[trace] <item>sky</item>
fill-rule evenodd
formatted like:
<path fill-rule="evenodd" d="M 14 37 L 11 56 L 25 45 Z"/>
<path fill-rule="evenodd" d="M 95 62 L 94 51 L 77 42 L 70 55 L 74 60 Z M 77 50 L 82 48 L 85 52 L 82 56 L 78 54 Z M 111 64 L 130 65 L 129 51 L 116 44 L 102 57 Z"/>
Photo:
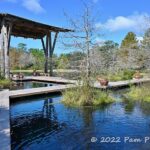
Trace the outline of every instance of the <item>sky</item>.
<path fill-rule="evenodd" d="M 112 40 L 120 44 L 122 40 L 129 31 L 132 31 L 136 33 L 138 39 L 142 39 L 142 37 L 147 28 L 150 27 L 150 13 L 149 4 L 150 4 L 149 0 L 84 0 L 87 2 L 93 3 L 96 16 L 97 20 L 96 19 L 95 27 L 99 29 L 104 34 L 100 37 L 94 37 L 97 42 L 108 40 Z M 83 6 L 81 0 L 25 0 L 0 0 L 0 13 L 10 13 L 15 15 L 51 25 L 63 27 L 68 28 L 69 26 L 68 22 L 64 14 L 64 10 L 68 14 L 73 18 L 79 16 L 83 11 Z M 17 46 L 21 42 L 27 44 L 27 48 L 42 48 L 41 42 L 38 40 L 27 39 L 21 38 L 16 38 L 12 37 L 11 46 Z M 57 46 L 55 50 L 56 55 L 66 51 Z"/>

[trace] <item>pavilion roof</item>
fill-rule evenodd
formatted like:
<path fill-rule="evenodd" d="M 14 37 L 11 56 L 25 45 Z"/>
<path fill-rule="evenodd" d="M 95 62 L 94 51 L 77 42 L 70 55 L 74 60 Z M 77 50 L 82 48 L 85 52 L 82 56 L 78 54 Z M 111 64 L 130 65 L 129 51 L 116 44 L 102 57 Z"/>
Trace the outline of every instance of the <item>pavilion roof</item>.
<path fill-rule="evenodd" d="M 44 36 L 50 32 L 69 32 L 73 30 L 58 27 L 45 24 L 37 22 L 24 18 L 10 14 L 6 13 L 0 13 L 0 25 L 1 27 L 1 23 L 3 19 L 7 22 L 5 23 L 12 24 L 12 30 L 11 35 L 15 36 L 16 37 L 32 38 L 36 39 L 40 39 L 44 37 Z"/>

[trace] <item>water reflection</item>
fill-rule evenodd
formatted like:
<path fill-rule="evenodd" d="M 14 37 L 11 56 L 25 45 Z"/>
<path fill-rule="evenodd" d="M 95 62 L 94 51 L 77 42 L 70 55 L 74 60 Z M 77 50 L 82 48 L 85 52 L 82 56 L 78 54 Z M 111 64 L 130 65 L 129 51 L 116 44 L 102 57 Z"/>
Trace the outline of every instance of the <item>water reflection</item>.
<path fill-rule="evenodd" d="M 48 83 L 44 82 L 32 81 L 27 81 L 25 82 L 13 82 L 11 86 L 10 85 L 10 90 L 26 89 L 32 88 L 45 87 L 57 85 L 54 83 Z"/>
<path fill-rule="evenodd" d="M 94 108 L 94 107 L 69 108 L 60 103 L 59 102 L 62 96 L 58 95 L 56 96 L 45 96 L 19 99 L 15 102 L 11 104 L 11 126 L 12 150 L 18 150 L 22 149 L 27 150 L 38 150 L 45 149 L 43 150 L 76 149 L 90 149 L 102 149 L 109 150 L 124 149 L 131 150 L 135 149 L 143 150 L 150 146 L 150 142 L 145 144 L 141 143 L 136 144 L 132 143 L 126 144 L 123 141 L 124 136 L 137 137 L 141 137 L 150 136 L 150 104 L 144 103 L 139 103 L 128 100 L 126 101 L 120 101 L 106 106 Z M 97 143 L 91 143 L 91 137 L 98 137 L 98 141 L 101 137 L 120 137 L 122 141 L 119 143 L 100 143 L 99 140 Z"/>
<path fill-rule="evenodd" d="M 57 132 L 65 125 L 60 123 L 59 123 L 57 119 L 57 113 L 56 113 L 54 105 L 52 105 L 53 101 L 53 99 L 52 98 L 48 98 L 43 101 L 43 106 L 41 110 L 37 112 L 37 111 L 33 113 L 29 113 L 29 114 L 25 112 L 18 116 L 11 119 L 12 129 L 11 127 L 12 143 L 12 149 L 20 149 L 24 146 L 26 145 L 30 145 L 33 141 L 36 141 L 37 143 L 48 134 L 48 135 L 53 134 L 54 131 L 58 131 Z"/>
<path fill-rule="evenodd" d="M 126 113 L 132 113 L 134 110 L 134 108 L 136 104 L 134 101 L 130 100 L 126 100 L 128 99 L 124 100 L 124 108 Z"/>

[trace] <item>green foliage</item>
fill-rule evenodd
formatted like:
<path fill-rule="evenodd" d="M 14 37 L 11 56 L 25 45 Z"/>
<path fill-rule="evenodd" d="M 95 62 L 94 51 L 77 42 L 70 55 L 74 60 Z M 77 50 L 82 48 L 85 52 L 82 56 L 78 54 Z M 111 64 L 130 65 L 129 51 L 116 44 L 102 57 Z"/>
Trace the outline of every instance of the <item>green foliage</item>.
<path fill-rule="evenodd" d="M 133 86 L 129 89 L 131 90 L 125 95 L 128 99 L 135 100 L 145 101 L 150 102 L 150 91 L 149 90 L 150 86 L 139 86 L 141 87 L 137 86 L 139 87 Z"/>
<path fill-rule="evenodd" d="M 19 43 L 18 45 L 18 49 L 17 47 L 18 51 L 26 52 L 27 50 L 27 45 L 23 43 Z"/>
<path fill-rule="evenodd" d="M 61 54 L 57 62 L 57 68 L 60 69 L 67 69 L 68 64 L 69 62 L 68 58 L 65 54 Z"/>
<path fill-rule="evenodd" d="M 128 80 L 132 79 L 135 72 L 134 70 L 129 70 L 125 69 L 125 70 L 117 72 L 117 73 L 112 74 L 108 74 L 108 79 L 111 81 L 115 81 Z"/>
<path fill-rule="evenodd" d="M 9 88 L 11 81 L 7 79 L 1 78 L 0 81 L 0 88 Z"/>
<path fill-rule="evenodd" d="M 116 49 L 118 49 L 119 45 L 119 44 L 109 40 L 107 41 L 105 41 L 103 45 L 98 48 L 100 52 L 101 51 L 106 51 Z"/>
<path fill-rule="evenodd" d="M 95 89 L 92 88 L 87 85 L 83 85 L 85 86 L 80 86 L 76 88 L 70 89 L 64 92 L 63 93 L 63 99 L 62 101 L 65 105 L 70 106 L 98 106 L 112 103 L 113 102 L 115 101 L 110 97 L 108 93 Z"/>
<path fill-rule="evenodd" d="M 138 46 L 138 41 L 137 41 L 135 33 L 131 32 L 129 32 L 125 37 L 121 44 L 121 48 L 137 48 Z"/>
<path fill-rule="evenodd" d="M 32 55 L 34 59 L 33 62 L 33 69 L 37 69 L 35 70 L 39 69 L 42 69 L 44 65 L 45 58 L 44 54 L 44 50 L 37 49 L 33 48 L 32 48 L 30 49 L 29 50 L 29 51 Z"/>

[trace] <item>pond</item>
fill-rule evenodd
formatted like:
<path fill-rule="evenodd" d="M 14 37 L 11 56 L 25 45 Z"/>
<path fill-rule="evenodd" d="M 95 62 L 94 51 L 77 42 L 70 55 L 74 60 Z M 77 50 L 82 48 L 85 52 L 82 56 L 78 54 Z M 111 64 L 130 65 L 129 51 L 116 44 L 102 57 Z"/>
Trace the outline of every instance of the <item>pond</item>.
<path fill-rule="evenodd" d="M 21 82 L 13 82 L 11 86 L 10 85 L 10 90 L 14 90 L 25 89 L 35 88 L 42 87 L 46 87 L 58 85 L 58 83 L 45 82 L 35 81 L 25 81 Z"/>
<path fill-rule="evenodd" d="M 120 94 L 116 94 L 117 102 L 110 105 L 97 108 L 90 107 L 74 108 L 69 108 L 60 103 L 59 103 L 62 97 L 58 94 L 54 95 L 50 95 L 20 98 L 10 100 L 11 102 L 11 144 L 12 150 L 21 150 L 19 149 L 28 150 L 47 150 L 52 149 L 50 150 L 85 149 L 120 150 L 120 149 L 129 150 L 142 150 L 149 149 L 150 145 L 150 140 L 145 143 L 144 141 L 144 137 L 150 137 L 150 103 L 140 103 L 128 101 L 123 101 Z M 126 141 L 124 140 L 129 137 L 132 138 L 138 138 L 142 140 L 140 143 Z M 111 144 L 108 137 L 114 137 L 115 141 L 111 140 Z M 94 140 L 91 143 L 91 137 Z M 107 141 L 103 141 L 106 137 Z"/>

